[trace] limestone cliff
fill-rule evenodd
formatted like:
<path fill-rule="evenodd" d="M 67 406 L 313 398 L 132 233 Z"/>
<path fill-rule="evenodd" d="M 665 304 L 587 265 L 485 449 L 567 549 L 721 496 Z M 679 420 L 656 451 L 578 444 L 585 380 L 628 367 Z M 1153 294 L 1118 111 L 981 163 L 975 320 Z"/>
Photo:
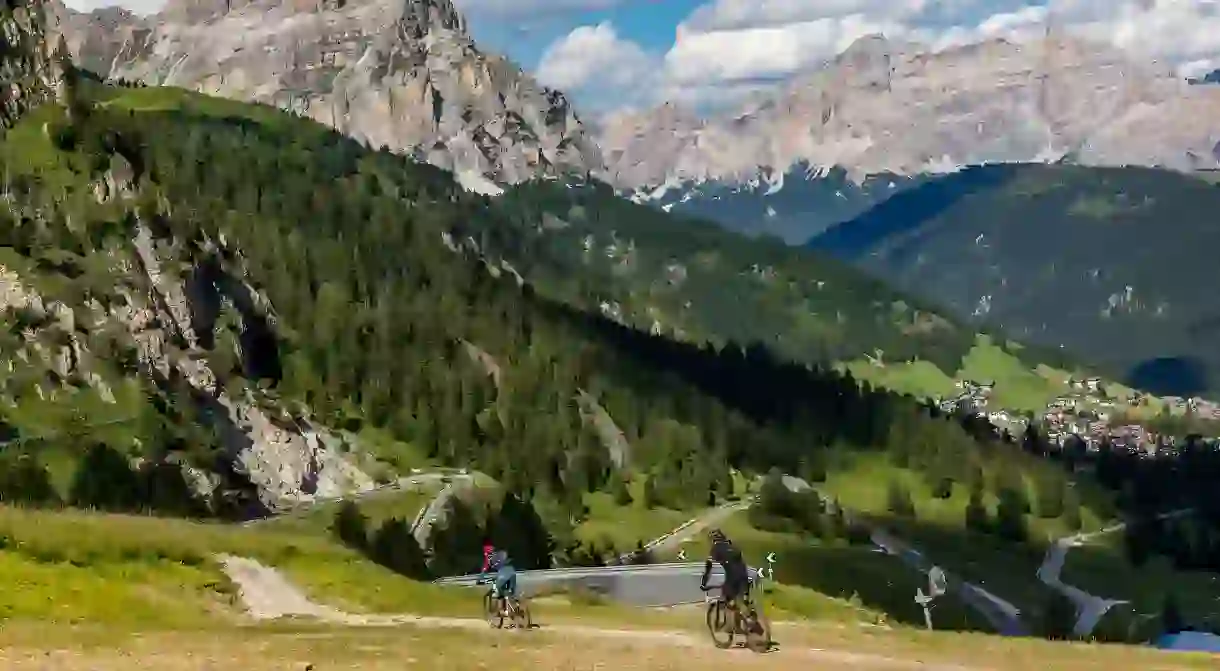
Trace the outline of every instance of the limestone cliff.
<path fill-rule="evenodd" d="M 210 94 L 274 105 L 315 119 L 370 144 L 413 155 L 458 174 L 467 184 L 480 183 L 485 191 L 497 190 L 486 178 L 505 185 L 538 176 L 596 171 L 601 167 L 600 153 L 563 95 L 538 84 L 508 60 L 481 52 L 468 34 L 464 19 L 449 0 L 355 0 L 291 1 L 172 0 L 161 13 L 144 19 L 120 9 L 97 10 L 86 15 L 72 11 L 55 1 L 50 11 L 78 64 L 103 76 L 195 89 Z"/>
<path fill-rule="evenodd" d="M 46 35 L 47 16 L 43 8 L 42 0 L 9 0 L 0 7 L 0 84 L 0 122 L 8 128 L 27 110 L 47 100 L 55 94 L 58 76 Z"/>

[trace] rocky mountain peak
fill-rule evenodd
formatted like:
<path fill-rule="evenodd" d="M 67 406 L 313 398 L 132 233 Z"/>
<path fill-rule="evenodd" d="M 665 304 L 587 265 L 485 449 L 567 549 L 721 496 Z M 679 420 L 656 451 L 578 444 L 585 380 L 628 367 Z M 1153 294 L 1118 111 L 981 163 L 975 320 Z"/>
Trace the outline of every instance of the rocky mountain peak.
<path fill-rule="evenodd" d="M 842 70 L 846 77 L 856 80 L 860 86 L 889 90 L 891 79 L 891 56 L 893 49 L 891 44 L 882 34 L 873 34 L 858 38 L 836 57 L 835 62 Z"/>
<path fill-rule="evenodd" d="M 52 55 L 53 43 L 47 29 L 47 17 L 42 0 L 7 0 L 0 8 L 0 122 L 6 127 L 10 126 L 27 111 L 54 96 L 62 76 Z"/>
<path fill-rule="evenodd" d="M 173 0 L 163 13 L 148 18 L 76 13 L 63 7 L 61 28 L 77 63 L 104 76 L 193 89 L 215 95 L 273 105 L 315 119 L 357 139 L 422 158 L 494 193 L 499 184 L 517 183 L 540 175 L 594 172 L 603 166 L 600 153 L 562 94 L 545 88 L 505 59 L 483 53 L 468 35 L 466 20 L 450 0 Z"/>
<path fill-rule="evenodd" d="M 405 0 L 402 18 L 398 21 L 404 35 L 409 39 L 421 40 L 433 27 L 464 34 L 467 32 L 466 21 L 450 0 Z"/>
<path fill-rule="evenodd" d="M 916 45 L 894 43 L 879 34 L 862 37 L 821 68 L 739 108 L 674 126 L 675 119 L 668 109 L 620 118 L 605 127 L 599 138 L 605 155 L 612 159 L 607 174 L 621 188 L 647 188 L 674 181 L 713 181 L 736 183 L 803 163 L 819 169 L 841 166 L 857 181 L 874 174 L 910 175 L 946 171 L 977 163 L 1057 161 L 1066 157 L 1087 165 L 1147 165 L 1187 171 L 1220 166 L 1213 150 L 1220 135 L 1220 87 L 1191 86 L 1162 65 L 1110 46 L 1051 32 L 1043 38 L 1025 41 L 992 40 L 936 51 Z M 670 140 L 675 133 L 686 139 L 678 144 Z"/>

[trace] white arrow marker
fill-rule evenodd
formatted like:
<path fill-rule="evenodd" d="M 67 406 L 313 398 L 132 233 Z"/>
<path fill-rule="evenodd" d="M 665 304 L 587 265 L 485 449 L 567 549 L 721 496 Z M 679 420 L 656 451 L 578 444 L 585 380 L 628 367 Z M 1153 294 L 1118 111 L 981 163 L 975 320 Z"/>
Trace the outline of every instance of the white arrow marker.
<path fill-rule="evenodd" d="M 776 562 L 776 560 L 774 552 L 770 552 L 766 557 L 766 561 L 770 564 L 772 564 Z"/>
<path fill-rule="evenodd" d="M 686 559 L 685 549 L 681 549 L 678 555 L 678 559 L 681 561 L 685 561 Z"/>

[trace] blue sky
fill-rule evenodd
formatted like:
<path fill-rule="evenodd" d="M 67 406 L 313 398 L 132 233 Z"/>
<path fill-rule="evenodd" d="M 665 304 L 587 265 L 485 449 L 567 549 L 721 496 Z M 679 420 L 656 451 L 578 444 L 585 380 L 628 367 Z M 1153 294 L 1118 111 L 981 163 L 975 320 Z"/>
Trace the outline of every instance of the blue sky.
<path fill-rule="evenodd" d="M 748 94 L 780 84 L 815 68 L 865 34 L 882 33 L 893 40 L 914 41 L 934 50 L 994 37 L 1022 39 L 1040 36 L 1048 19 L 1065 31 L 1127 49 L 1135 59 L 1158 61 L 1188 76 L 1220 67 L 1220 0 L 452 0 L 467 16 L 474 37 L 484 49 L 505 54 L 544 83 L 567 93 L 588 117 L 626 108 L 647 108 L 667 101 L 698 106 L 732 106 Z M 77 10 L 119 3 L 143 14 L 157 11 L 166 0 L 67 0 Z M 348 0 L 354 2 L 412 0 Z"/>
<path fill-rule="evenodd" d="M 506 54 L 547 84 L 562 89 L 587 111 L 598 113 L 625 107 L 647 107 L 667 100 L 698 105 L 731 105 L 744 96 L 814 69 L 862 35 L 880 32 L 893 39 L 915 41 L 936 49 L 993 37 L 1030 38 L 1042 34 L 1048 20 L 1065 31 L 1127 49 L 1137 58 L 1161 62 L 1189 75 L 1220 65 L 1220 0 L 454 0 L 469 15 L 475 38 L 485 47 Z"/>
<path fill-rule="evenodd" d="M 479 43 L 494 51 L 508 55 L 523 67 L 536 68 L 548 46 L 563 38 L 578 26 L 594 26 L 608 21 L 623 35 L 658 54 L 663 54 L 673 45 L 676 27 L 699 6 L 705 4 L 705 0 L 633 0 L 619 3 L 608 8 L 576 9 L 543 14 L 533 17 L 510 14 L 506 16 L 493 12 L 468 11 L 471 29 Z"/>

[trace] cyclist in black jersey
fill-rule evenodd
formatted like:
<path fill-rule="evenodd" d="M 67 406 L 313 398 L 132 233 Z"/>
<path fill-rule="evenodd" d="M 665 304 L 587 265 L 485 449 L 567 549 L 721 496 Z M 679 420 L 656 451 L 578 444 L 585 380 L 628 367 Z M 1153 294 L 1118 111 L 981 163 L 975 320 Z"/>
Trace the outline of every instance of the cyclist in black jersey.
<path fill-rule="evenodd" d="M 740 552 L 720 529 L 714 528 L 707 533 L 711 542 L 710 554 L 705 561 L 705 566 L 700 585 L 702 590 L 707 591 L 707 583 L 714 563 L 719 564 L 724 572 L 724 581 L 721 589 L 724 601 L 732 608 L 736 608 L 739 599 L 744 599 L 748 605 L 750 586 L 749 570 Z"/>

